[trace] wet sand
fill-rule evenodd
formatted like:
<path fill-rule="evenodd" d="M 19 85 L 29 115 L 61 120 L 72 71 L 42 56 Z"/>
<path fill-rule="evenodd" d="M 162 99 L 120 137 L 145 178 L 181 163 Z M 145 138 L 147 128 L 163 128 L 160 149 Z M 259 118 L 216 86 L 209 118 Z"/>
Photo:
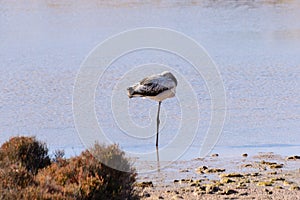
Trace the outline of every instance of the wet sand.
<path fill-rule="evenodd" d="M 181 161 L 175 162 L 158 172 L 151 173 L 139 174 L 136 189 L 137 193 L 144 199 L 300 199 L 300 156 L 294 156 L 286 157 L 270 153 L 258 153 L 260 154 L 250 156 L 241 154 L 241 157 L 223 157 L 215 154 L 203 159 L 196 159 L 188 161 Z"/>

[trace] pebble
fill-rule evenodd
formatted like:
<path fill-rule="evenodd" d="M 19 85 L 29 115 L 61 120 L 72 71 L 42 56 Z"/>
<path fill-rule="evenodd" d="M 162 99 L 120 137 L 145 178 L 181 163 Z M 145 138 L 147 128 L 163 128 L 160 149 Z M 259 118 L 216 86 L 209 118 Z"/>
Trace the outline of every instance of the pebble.
<path fill-rule="evenodd" d="M 252 167 L 254 165 L 250 164 L 246 164 L 242 165 L 242 167 Z"/>
<path fill-rule="evenodd" d="M 171 198 L 175 200 L 178 199 L 183 199 L 183 197 L 179 195 L 176 195 Z"/>
<path fill-rule="evenodd" d="M 145 197 L 150 197 L 151 196 L 148 192 L 144 192 L 143 195 Z"/>
<path fill-rule="evenodd" d="M 267 165 L 272 169 L 282 168 L 283 166 L 283 164 L 279 164 L 274 162 L 270 162 L 262 160 L 260 163 L 260 164 Z"/>
<path fill-rule="evenodd" d="M 237 173 L 232 173 L 228 174 L 222 174 L 221 173 L 220 178 L 229 177 L 233 178 L 234 177 L 245 177 L 241 174 Z"/>
<path fill-rule="evenodd" d="M 221 189 L 219 187 L 212 185 L 207 185 L 206 188 L 206 193 L 208 194 L 212 194 L 219 191 Z"/>
<path fill-rule="evenodd" d="M 240 182 L 240 184 L 239 182 L 236 188 L 237 189 L 247 189 L 247 185 L 244 183 Z"/>
<path fill-rule="evenodd" d="M 278 164 L 274 162 L 270 162 L 263 160 L 259 163 L 261 164 L 268 165 L 273 165 Z"/>
<path fill-rule="evenodd" d="M 145 182 L 137 183 L 138 188 L 139 187 L 144 187 L 142 188 L 147 187 L 153 187 L 153 185 L 152 181 L 148 181 L 150 182 Z"/>
<path fill-rule="evenodd" d="M 202 166 L 196 169 L 197 174 L 198 173 L 205 173 L 203 172 L 209 168 L 206 166 Z"/>
<path fill-rule="evenodd" d="M 271 175 L 276 175 L 278 173 L 275 171 L 267 173 Z"/>
<path fill-rule="evenodd" d="M 244 157 L 247 157 L 248 155 L 249 154 L 245 153 L 241 155 Z"/>
<path fill-rule="evenodd" d="M 223 193 L 223 194 L 228 195 L 239 193 L 235 190 L 231 189 L 226 189 Z"/>
<path fill-rule="evenodd" d="M 276 186 L 273 188 L 278 189 L 282 189 L 284 188 L 280 186 Z"/>
<path fill-rule="evenodd" d="M 241 192 L 240 196 L 247 196 L 249 194 L 246 192 L 242 193 Z"/>
<path fill-rule="evenodd" d="M 194 187 L 200 186 L 200 184 L 198 183 L 193 183 L 189 186 Z"/>
<path fill-rule="evenodd" d="M 285 181 L 285 178 L 279 177 L 275 178 L 271 178 L 270 180 L 271 182 L 280 181 Z"/>
<path fill-rule="evenodd" d="M 291 185 L 290 190 L 300 190 L 300 187 L 298 186 L 292 186 Z"/>
<path fill-rule="evenodd" d="M 194 181 L 191 179 L 182 179 L 181 178 L 180 183 L 190 183 Z"/>
<path fill-rule="evenodd" d="M 206 173 L 213 173 L 224 172 L 225 170 L 226 169 L 216 168 L 210 168 L 212 169 L 207 169 L 203 171 Z"/>
<path fill-rule="evenodd" d="M 257 186 L 272 186 L 272 182 L 264 181 L 266 182 L 262 181 L 260 182 L 259 183 L 258 181 Z"/>
<path fill-rule="evenodd" d="M 287 160 L 296 160 L 300 159 L 300 156 L 294 155 L 296 156 L 290 156 L 285 159 Z"/>
<path fill-rule="evenodd" d="M 190 171 L 187 169 L 183 169 L 185 170 L 180 170 L 180 172 L 185 173 Z"/>
<path fill-rule="evenodd" d="M 261 175 L 257 172 L 253 172 L 255 173 L 251 173 L 250 175 L 255 177 Z"/>
<path fill-rule="evenodd" d="M 290 181 L 286 181 L 286 179 L 283 183 L 284 186 L 288 186 L 293 184 L 294 183 Z"/>
<path fill-rule="evenodd" d="M 263 190 L 269 194 L 273 194 L 273 192 L 268 190 L 269 189 L 265 189 Z"/>
<path fill-rule="evenodd" d="M 216 153 L 217 154 L 213 154 L 210 156 L 214 157 L 218 157 L 220 155 Z"/>
<path fill-rule="evenodd" d="M 271 167 L 269 168 L 273 169 L 282 168 L 283 166 L 283 164 L 274 164 L 269 166 Z"/>
<path fill-rule="evenodd" d="M 220 181 L 220 183 L 229 183 L 236 182 L 234 180 L 227 178 L 222 178 Z"/>

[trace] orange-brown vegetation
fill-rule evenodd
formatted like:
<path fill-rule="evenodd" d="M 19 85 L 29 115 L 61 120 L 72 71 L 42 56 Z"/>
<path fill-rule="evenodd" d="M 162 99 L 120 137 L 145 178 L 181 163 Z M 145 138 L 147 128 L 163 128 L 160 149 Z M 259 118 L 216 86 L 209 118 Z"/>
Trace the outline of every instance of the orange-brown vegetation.
<path fill-rule="evenodd" d="M 136 176 L 135 170 L 132 167 L 130 162 L 125 156 L 124 152 L 120 150 L 117 145 L 106 146 L 97 144 L 92 148 L 83 152 L 78 156 L 70 158 L 63 158 L 63 152 L 57 151 L 54 159 L 50 160 L 46 145 L 38 141 L 33 137 L 14 137 L 0 147 L 0 199 L 136 199 L 133 186 L 135 182 Z M 113 165 L 114 168 L 108 167 Z"/>

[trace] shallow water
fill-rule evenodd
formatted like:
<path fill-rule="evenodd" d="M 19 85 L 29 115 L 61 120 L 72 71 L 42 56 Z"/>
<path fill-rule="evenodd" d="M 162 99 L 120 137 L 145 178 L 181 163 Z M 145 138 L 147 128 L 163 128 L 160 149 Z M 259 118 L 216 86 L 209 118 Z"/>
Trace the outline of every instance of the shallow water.
<path fill-rule="evenodd" d="M 183 3 L 174 1 L 150 3 L 138 3 L 130 0 L 120 5 L 114 1 L 92 1 L 88 3 L 81 1 L 71 4 L 67 1 L 51 1 L 23 3 L 18 1 L 0 1 L 0 8 L 0 125 L 1 143 L 16 135 L 35 135 L 50 145 L 50 149 L 65 149 L 68 156 L 78 154 L 84 147 L 75 129 L 72 110 L 72 95 L 74 82 L 82 61 L 97 44 L 114 34 L 133 28 L 150 26 L 170 28 L 183 33 L 193 38 L 205 48 L 218 67 L 223 80 L 226 92 L 227 114 L 223 131 L 214 151 L 226 155 L 233 155 L 247 152 L 270 151 L 286 155 L 300 153 L 300 123 L 300 91 L 299 87 L 300 63 L 300 5 L 299 1 L 202 1 L 202 3 Z M 126 137 L 118 127 L 110 110 L 110 97 L 116 83 L 131 67 L 153 62 L 164 64 L 171 67 L 189 80 L 199 101 L 200 121 L 197 135 L 191 148 L 182 159 L 196 158 L 209 125 L 211 115 L 210 98 L 204 79 L 195 73 L 189 63 L 169 53 L 152 50 L 141 50 L 122 57 L 112 64 L 99 83 L 96 94 L 96 106 L 97 116 L 103 130 L 113 142 L 117 142 L 126 151 L 145 152 L 154 151 L 154 136 L 155 124 L 148 115 L 155 116 L 157 104 L 149 100 L 134 99 L 130 101 L 129 108 L 133 121 L 142 126 L 149 126 L 148 139 L 137 141 Z M 174 136 L 180 123 L 180 104 L 175 98 L 163 102 L 162 115 L 164 126 L 160 137 L 161 147 L 165 146 Z M 127 98 L 125 92 L 123 97 Z"/>

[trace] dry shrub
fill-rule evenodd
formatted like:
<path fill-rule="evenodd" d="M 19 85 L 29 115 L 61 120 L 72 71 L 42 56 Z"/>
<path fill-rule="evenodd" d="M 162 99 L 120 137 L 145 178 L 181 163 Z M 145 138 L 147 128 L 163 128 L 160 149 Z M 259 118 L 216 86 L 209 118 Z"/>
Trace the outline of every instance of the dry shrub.
<path fill-rule="evenodd" d="M 48 150 L 44 144 L 37 141 L 32 137 L 16 137 L 11 139 L 0 147 L 0 199 L 94 199 L 135 199 L 138 197 L 134 195 L 133 186 L 136 179 L 136 174 L 129 161 L 125 156 L 124 152 L 120 150 L 117 145 L 106 146 L 97 144 L 91 149 L 83 152 L 78 156 L 67 159 L 63 158 L 63 152 L 55 153 L 55 158 L 51 164 L 48 154 Z M 118 169 L 122 169 L 123 171 L 114 169 L 107 166 L 114 166 Z"/>
<path fill-rule="evenodd" d="M 0 169 L 0 181 L 1 181 L 0 185 L 1 188 L 14 189 L 20 189 L 25 188 L 33 184 L 34 183 L 34 179 L 32 174 L 27 171 L 24 167 L 16 165 L 12 165 L 3 169 Z"/>
<path fill-rule="evenodd" d="M 131 168 L 131 164 L 125 157 L 124 153 L 119 149 L 117 145 L 113 145 L 106 147 L 103 145 L 96 144 L 90 151 L 87 150 L 83 152 L 79 156 L 69 159 L 61 159 L 42 171 L 37 175 L 37 179 L 41 186 L 50 190 L 56 189 L 57 192 L 61 192 L 68 197 L 72 197 L 78 199 L 135 199 L 134 194 L 133 187 L 136 175 L 135 171 Z M 112 163 L 116 163 L 120 168 L 118 169 L 126 169 L 126 171 L 122 171 L 110 168 L 101 162 Z M 96 158 L 103 158 L 102 162 Z"/>
<path fill-rule="evenodd" d="M 33 137 L 14 137 L 8 141 L 3 144 L 0 148 L 0 199 L 38 199 L 38 191 L 37 189 L 34 175 L 37 174 L 38 170 L 51 164 L 48 155 L 48 150 L 46 146 L 42 143 L 38 141 Z"/>
<path fill-rule="evenodd" d="M 45 144 L 38 141 L 33 137 L 13 137 L 7 142 L 6 142 L 1 146 L 0 151 L 1 156 L 0 157 L 0 167 L 4 165 L 17 164 L 22 166 L 26 168 L 29 173 L 36 174 L 39 169 L 43 168 L 51 164 L 50 159 L 48 155 L 48 150 Z"/>

